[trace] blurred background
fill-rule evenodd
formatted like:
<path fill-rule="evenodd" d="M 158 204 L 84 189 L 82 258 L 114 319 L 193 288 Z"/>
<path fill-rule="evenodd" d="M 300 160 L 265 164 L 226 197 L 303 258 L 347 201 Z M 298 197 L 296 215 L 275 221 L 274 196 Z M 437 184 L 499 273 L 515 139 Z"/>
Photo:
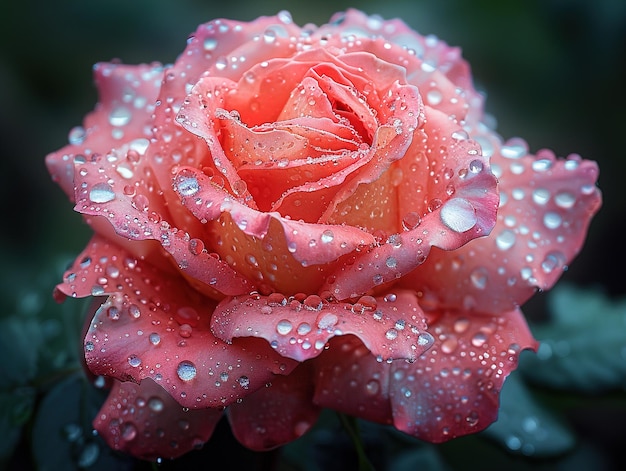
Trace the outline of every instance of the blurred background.
<path fill-rule="evenodd" d="M 462 49 L 464 57 L 471 63 L 477 88 L 487 91 L 486 109 L 498 119 L 498 132 L 506 138 L 520 136 L 527 140 L 532 152 L 547 146 L 561 156 L 575 152 L 599 162 L 604 205 L 592 224 L 585 248 L 562 279 L 582 289 L 595 288 L 605 306 L 616 307 L 626 295 L 626 197 L 623 193 L 626 168 L 623 141 L 626 137 L 626 1 L 620 0 L 404 0 L 396 1 L 362 0 L 355 3 L 342 0 L 293 1 L 125 0 L 3 0 L 0 6 L 0 200 L 4 229 L 0 231 L 0 257 L 2 261 L 1 312 L 0 352 L 9 352 L 0 359 L 0 374 L 13 379 L 0 382 L 0 395 L 14 392 L 15 387 L 25 388 L 24 412 L 15 419 L 20 424 L 32 424 L 34 409 L 41 399 L 41 389 L 28 390 L 42 365 L 42 351 L 57 352 L 59 345 L 80 331 L 79 308 L 58 308 L 49 297 L 66 264 L 82 249 L 90 234 L 59 188 L 51 182 L 44 165 L 44 155 L 65 145 L 68 133 L 98 101 L 90 70 L 95 62 L 117 59 L 127 63 L 153 62 L 171 63 L 184 50 L 186 37 L 201 23 L 219 17 L 247 20 L 288 9 L 297 24 L 324 24 L 334 12 L 352 7 L 387 18 L 399 17 L 422 34 L 433 34 Z M 626 403 L 622 384 L 600 392 L 593 391 L 562 417 L 579 441 L 591 440 L 596 454 L 611 469 L 626 442 Z M 22 355 L 8 338 L 32 335 L 42 345 L 32 357 Z M 542 293 L 524 309 L 531 318 L 544 318 L 548 297 Z M 28 432 L 20 429 L 9 442 L 27 451 L 32 444 Z M 10 372 L 11 354 L 20 358 L 23 376 Z M 69 352 L 46 367 L 53 371 L 67 364 Z M 0 396 L 0 411 L 15 407 Z M 595 323 L 600 326 L 605 321 L 604 312 L 597 312 Z M 46 325 L 50 332 L 37 330 L 36 324 Z M 24 341 L 24 348 L 32 348 L 37 342 Z M 626 344 L 620 359 L 626 365 Z M 0 416 L 0 436 L 6 424 Z M 455 462 L 447 462 L 448 469 L 456 469 Z M 65 325 L 55 321 L 54 316 L 64 319 Z M 474 446 L 473 452 L 490 453 Z M 616 328 L 626 332 L 626 322 Z M 603 341 L 589 337 L 590 343 Z"/>

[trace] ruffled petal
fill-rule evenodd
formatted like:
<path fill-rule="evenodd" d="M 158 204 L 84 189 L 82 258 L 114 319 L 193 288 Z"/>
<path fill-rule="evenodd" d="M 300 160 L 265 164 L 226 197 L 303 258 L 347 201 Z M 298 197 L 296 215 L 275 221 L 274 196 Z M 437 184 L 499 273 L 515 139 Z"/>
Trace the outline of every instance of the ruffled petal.
<path fill-rule="evenodd" d="M 147 460 L 155 460 L 159 458 L 174 459 L 192 450 L 200 448 L 208 441 L 224 412 L 220 409 L 206 409 L 192 410 L 186 409 L 176 402 L 169 393 L 149 378 L 137 383 L 115 381 L 107 399 L 93 422 L 94 427 L 112 449 L 131 454 L 136 457 Z"/>
<path fill-rule="evenodd" d="M 85 338 L 85 357 L 87 365 L 93 373 L 116 378 L 122 381 L 152 379 L 164 388 L 182 405 L 192 408 L 225 406 L 262 386 L 277 374 L 287 374 L 296 364 L 274 352 L 265 341 L 257 339 L 239 339 L 229 345 L 218 339 L 211 332 L 209 323 L 216 303 L 194 290 L 180 275 L 170 275 L 153 267 L 149 263 L 135 259 L 122 249 L 94 239 L 83 259 L 83 267 L 78 267 L 59 288 L 74 295 L 94 294 L 99 295 L 112 293 L 96 312 Z"/>
<path fill-rule="evenodd" d="M 87 115 L 82 126 L 71 129 L 69 137 L 70 144 L 47 156 L 46 163 L 54 181 L 58 183 L 72 201 L 74 201 L 75 173 L 81 164 L 97 155 L 106 155 L 114 149 L 125 147 L 127 151 L 143 153 L 151 136 L 151 126 L 154 103 L 158 94 L 163 76 L 163 68 L 158 64 L 136 66 L 106 63 L 99 63 L 94 68 L 94 77 L 99 93 L 99 102 L 94 111 Z"/>
<path fill-rule="evenodd" d="M 468 317 L 466 313 L 442 312 L 429 329 L 435 337 L 435 345 L 412 363 L 401 361 L 379 363 L 358 340 L 333 342 L 325 353 L 314 360 L 317 376 L 314 400 L 316 404 L 380 423 L 393 423 L 397 429 L 430 442 L 439 442 L 484 429 L 497 418 L 498 394 L 507 375 L 516 367 L 520 350 L 537 347 L 520 311 L 516 310 L 497 316 Z"/>
<path fill-rule="evenodd" d="M 276 293 L 266 297 L 259 295 L 226 300 L 218 305 L 212 318 L 212 330 L 216 336 L 229 343 L 233 338 L 253 336 L 265 339 L 280 355 L 299 361 L 303 361 L 316 357 L 327 348 L 327 342 L 334 336 L 354 335 L 358 337 L 374 356 L 383 361 L 401 358 L 413 361 L 433 344 L 432 336 L 425 331 L 426 325 L 423 314 L 417 303 L 416 295 L 409 292 L 398 292 L 392 296 L 380 297 L 364 296 L 354 303 L 329 302 L 316 295 L 304 295 L 288 298 Z"/>
<path fill-rule="evenodd" d="M 316 422 L 320 412 L 320 408 L 312 403 L 312 399 L 314 387 L 312 382 L 310 369 L 307 364 L 302 364 L 287 376 L 275 378 L 266 388 L 261 388 L 239 403 L 231 405 L 228 409 L 228 416 L 233 434 L 239 442 L 248 448 L 258 451 L 265 451 L 288 443 L 305 434 Z"/>
<path fill-rule="evenodd" d="M 469 140 L 466 132 L 442 113 L 427 108 L 426 122 L 421 133 L 422 139 L 415 138 L 407 154 L 395 164 L 398 213 L 402 220 L 396 224 L 404 228 L 403 232 L 389 236 L 387 242 L 364 252 L 353 264 L 341 267 L 323 289 L 328 290 L 338 299 L 344 299 L 386 283 L 393 282 L 405 276 L 425 261 L 433 246 L 448 250 L 457 249 L 470 240 L 489 234 L 495 223 L 498 203 L 497 180 L 490 171 L 486 158 L 480 154 L 480 146 L 475 141 Z"/>
<path fill-rule="evenodd" d="M 248 279 L 259 280 L 259 286 L 289 295 L 300 292 L 305 285 L 310 292 L 315 292 L 331 269 L 342 263 L 343 257 L 352 253 L 362 246 L 375 243 L 372 235 L 353 227 L 308 224 L 283 218 L 277 213 L 264 213 L 256 211 L 233 199 L 229 193 L 213 184 L 207 176 L 195 169 L 182 168 L 175 178 L 174 185 L 184 205 L 201 221 L 206 225 L 204 240 L 217 250 L 223 260 L 228 260 L 228 264 Z"/>
<path fill-rule="evenodd" d="M 538 289 L 550 289 L 581 248 L 591 219 L 600 207 L 601 195 L 595 184 L 598 174 L 596 162 L 585 161 L 574 155 L 566 159 L 556 159 L 550 151 L 543 151 L 534 156 L 526 153 L 525 143 L 514 139 L 493 155 L 492 167 L 500 181 L 501 196 L 496 227 L 489 237 L 478 239 L 453 252 L 433 251 L 426 263 L 400 281 L 401 286 L 418 288 L 424 293 L 425 305 L 482 311 L 496 314 L 523 304 Z"/>

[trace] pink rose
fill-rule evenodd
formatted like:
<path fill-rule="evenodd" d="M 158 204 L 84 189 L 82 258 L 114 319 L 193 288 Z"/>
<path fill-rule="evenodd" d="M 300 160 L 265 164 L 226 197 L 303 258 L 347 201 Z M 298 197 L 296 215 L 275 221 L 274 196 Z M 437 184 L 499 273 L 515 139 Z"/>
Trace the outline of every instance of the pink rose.
<path fill-rule="evenodd" d="M 422 37 L 398 20 L 384 21 L 352 9 L 323 26 L 297 27 L 286 12 L 245 23 L 217 19 L 198 28 L 173 66 L 98 64 L 94 73 L 101 100 L 82 126 L 70 132 L 70 144 L 46 158 L 51 173 L 96 233 L 58 287 L 58 297 L 108 296 L 90 321 L 84 343 L 86 363 L 91 372 L 117 380 L 94 425 L 112 447 L 149 459 L 178 456 L 208 440 L 225 407 L 235 436 L 247 447 L 265 451 L 305 434 L 324 407 L 395 427 L 432 443 L 481 430 L 496 419 L 499 391 L 523 349 L 536 347 L 519 307 L 536 290 L 550 288 L 582 245 L 589 221 L 600 205 L 596 164 L 574 155 L 560 160 L 547 150 L 531 156 L 522 140 L 503 142 L 483 121 L 482 97 L 473 88 L 470 72 L 459 51 L 432 37 Z"/>

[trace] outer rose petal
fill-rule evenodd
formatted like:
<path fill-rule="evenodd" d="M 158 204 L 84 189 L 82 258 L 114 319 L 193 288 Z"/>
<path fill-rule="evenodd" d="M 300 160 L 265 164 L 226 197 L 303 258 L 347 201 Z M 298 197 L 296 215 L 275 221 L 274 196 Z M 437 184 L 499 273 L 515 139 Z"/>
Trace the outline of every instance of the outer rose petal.
<path fill-rule="evenodd" d="M 228 416 L 233 433 L 239 442 L 252 450 L 265 451 L 288 443 L 298 438 L 308 431 L 315 424 L 320 412 L 320 408 L 314 405 L 312 401 L 314 386 L 312 382 L 310 367 L 306 363 L 296 368 L 289 376 L 278 377 L 272 381 L 271 385 L 258 390 L 239 403 L 233 404 L 228 408 Z"/>
<path fill-rule="evenodd" d="M 210 318 L 216 303 L 192 289 L 183 277 L 169 275 L 145 262 L 131 257 L 121 248 L 95 240 L 91 245 L 92 254 L 86 257 L 91 267 L 60 286 L 61 290 L 76 289 L 72 294 L 85 295 L 95 273 L 99 278 L 110 278 L 110 283 L 97 285 L 97 295 L 113 292 L 96 313 L 85 338 L 85 357 L 87 365 L 93 373 L 138 382 L 147 378 L 153 379 L 167 390 L 180 404 L 190 408 L 223 407 L 262 386 L 277 374 L 288 374 L 296 363 L 277 355 L 265 341 L 257 339 L 239 339 L 230 346 L 216 338 L 210 331 Z M 228 376 L 219 380 L 224 373 Z M 74 281 L 78 287 L 71 287 Z"/>
<path fill-rule="evenodd" d="M 173 399 L 171 395 L 149 378 L 139 384 L 115 381 L 113 388 L 93 423 L 94 427 L 113 449 L 123 451 L 141 459 L 152 460 L 159 458 L 173 459 L 202 446 L 211 436 L 217 423 L 224 413 L 218 409 L 207 409 L 193 410 L 185 409 Z"/>
<path fill-rule="evenodd" d="M 595 162 L 583 161 L 577 156 L 557 160 L 550 151 L 543 151 L 534 156 L 526 153 L 525 142 L 514 140 L 493 155 L 492 168 L 500 180 L 501 198 L 496 227 L 489 237 L 478 239 L 453 252 L 433 251 L 426 263 L 400 281 L 400 285 L 406 287 L 418 287 L 424 294 L 422 305 L 482 311 L 496 314 L 523 304 L 538 289 L 549 289 L 581 248 L 591 219 L 600 206 L 601 196 L 595 184 L 599 172 Z"/>
<path fill-rule="evenodd" d="M 353 304 L 348 303 L 326 302 L 316 295 L 306 296 L 287 300 L 283 295 L 274 294 L 267 297 L 251 296 L 246 299 L 236 297 L 218 304 L 212 319 L 212 330 L 221 340 L 230 341 L 234 338 L 251 336 L 265 338 L 279 354 L 300 362 L 317 356 L 325 349 L 329 338 L 351 334 L 359 337 L 372 354 L 382 361 L 401 358 L 413 361 L 433 344 L 432 336 L 425 331 L 426 324 L 414 294 L 410 292 L 400 292 L 392 297 L 378 298 L 365 296 Z"/>
<path fill-rule="evenodd" d="M 436 340 L 436 345 L 413 363 L 398 361 L 379 363 L 356 344 L 333 343 L 328 351 L 314 361 L 320 377 L 316 384 L 315 403 L 366 419 L 384 423 L 393 423 L 397 429 L 431 442 L 440 442 L 483 429 L 497 418 L 498 395 L 505 378 L 516 366 L 519 353 L 523 349 L 537 347 L 520 311 L 515 310 L 496 317 L 467 317 L 465 313 L 443 312 L 431 328 Z"/>
<path fill-rule="evenodd" d="M 147 176 L 140 175 L 134 185 L 129 185 L 128 179 L 124 177 L 126 170 L 120 170 L 125 163 L 116 158 L 106 158 L 102 156 L 83 164 L 76 176 L 76 210 L 86 215 L 102 217 L 90 220 L 92 225 L 96 230 L 141 258 L 149 258 L 152 264 L 160 265 L 167 270 L 169 263 L 163 263 L 171 255 L 183 272 L 194 280 L 197 288 L 214 297 L 218 297 L 222 294 L 231 295 L 250 292 L 250 283 L 217 257 L 210 256 L 203 248 L 201 244 L 187 233 L 170 226 L 166 220 L 162 220 L 169 212 L 160 196 L 156 182 Z M 197 230 L 196 225 L 202 227 L 196 219 L 187 214 L 187 230 Z M 137 241 L 158 241 L 164 250 L 159 250 L 157 244 L 138 243 Z M 111 234 L 109 223 L 113 227 L 117 236 Z M 145 161 L 137 163 L 145 170 Z M 139 173 L 136 168 L 131 174 Z"/>
<path fill-rule="evenodd" d="M 76 166 L 98 154 L 106 155 L 113 149 L 126 145 L 143 153 L 151 135 L 152 114 L 163 76 L 163 68 L 158 64 L 133 66 L 117 64 L 99 63 L 94 68 L 94 78 L 99 91 L 99 102 L 94 111 L 85 118 L 83 128 L 74 128 L 70 134 L 70 144 L 56 152 L 49 154 L 46 159 L 47 166 L 53 178 L 73 201 L 75 184 L 74 177 Z"/>

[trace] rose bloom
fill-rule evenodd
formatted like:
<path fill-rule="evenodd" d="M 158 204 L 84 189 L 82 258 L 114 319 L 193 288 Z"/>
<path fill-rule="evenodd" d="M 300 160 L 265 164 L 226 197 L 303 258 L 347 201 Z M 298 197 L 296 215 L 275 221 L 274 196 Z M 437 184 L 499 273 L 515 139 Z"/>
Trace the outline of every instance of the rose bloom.
<path fill-rule="evenodd" d="M 84 123 L 70 132 L 69 145 L 47 156 L 48 169 L 96 233 L 57 287 L 57 298 L 97 296 L 99 307 L 88 321 L 84 343 L 86 365 L 93 374 L 113 379 L 111 393 L 93 425 L 112 447 L 146 459 L 173 458 L 204 444 L 225 412 L 237 440 L 253 450 L 267 450 L 293 441 L 312 427 L 323 407 L 393 427 L 433 443 L 482 430 L 497 418 L 499 392 L 507 375 L 516 367 L 520 350 L 537 348 L 519 307 L 537 290 L 551 287 L 582 245 L 590 219 L 600 206 L 596 164 L 574 155 L 559 160 L 547 149 L 531 155 L 521 138 L 504 142 L 489 126 L 483 111 L 483 98 L 473 87 L 469 67 L 458 50 L 433 37 L 422 37 L 399 20 L 384 21 L 350 9 L 320 27 L 295 25 L 287 12 L 246 23 L 218 19 L 199 27 L 174 65 L 101 63 L 94 67 L 100 101 Z"/>

